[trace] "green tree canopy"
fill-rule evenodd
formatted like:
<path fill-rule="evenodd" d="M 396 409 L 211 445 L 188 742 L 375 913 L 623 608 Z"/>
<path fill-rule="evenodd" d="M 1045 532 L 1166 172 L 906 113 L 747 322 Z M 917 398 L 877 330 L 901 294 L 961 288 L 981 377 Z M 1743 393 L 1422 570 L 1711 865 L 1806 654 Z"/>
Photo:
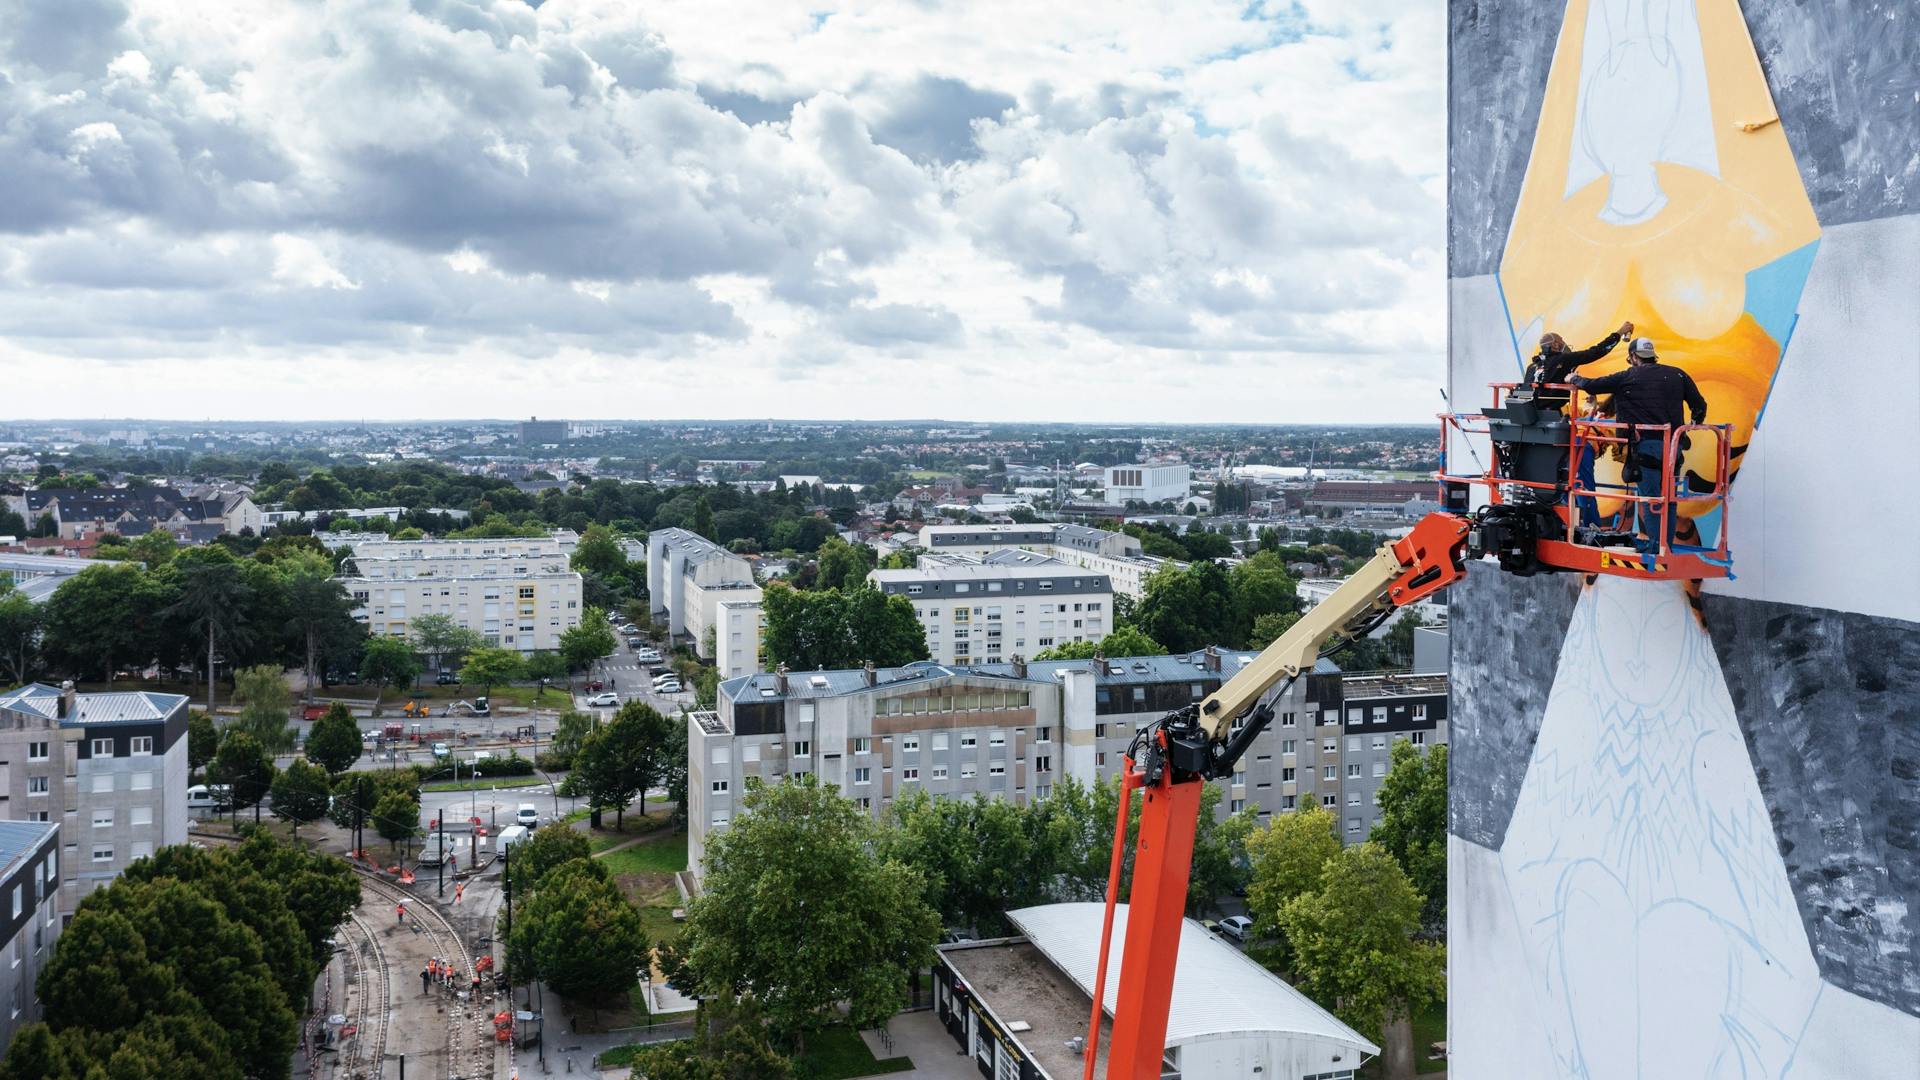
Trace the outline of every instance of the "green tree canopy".
<path fill-rule="evenodd" d="M 301 824 L 319 820 L 327 814 L 331 792 L 327 771 L 303 758 L 293 760 L 271 783 L 272 812 L 275 817 L 292 823 L 295 838 Z"/>
<path fill-rule="evenodd" d="M 1278 915 L 1294 957 L 1293 970 L 1300 988 L 1356 1029 L 1380 1039 L 1387 1021 L 1421 1010 L 1445 994 L 1445 950 L 1438 944 L 1414 940 L 1421 927 L 1422 899 L 1392 856 L 1377 844 L 1369 842 L 1340 849 L 1326 864 L 1319 888 L 1289 900 Z"/>
<path fill-rule="evenodd" d="M 1051 901 L 1058 869 L 1069 837 L 1065 829 L 1052 828 L 1052 819 L 1004 800 L 990 800 L 978 792 L 972 799 L 934 797 L 916 787 L 896 799 L 880 834 L 880 852 L 920 871 L 928 904 L 949 924 L 969 927 L 986 936 L 999 936 L 1010 931 L 1004 911 Z"/>
<path fill-rule="evenodd" d="M 716 1000 L 703 1003 L 692 1037 L 644 1048 L 632 1059 L 633 1074 L 651 1080 L 797 1080 L 793 1064 L 770 1045 L 761 1019 L 742 1003 Z"/>
<path fill-rule="evenodd" d="M 518 651 L 501 647 L 482 647 L 469 653 L 459 673 L 460 682 L 474 684 L 489 695 L 495 686 L 511 683 L 522 675 L 524 663 Z"/>
<path fill-rule="evenodd" d="M 875 566 L 877 557 L 872 548 L 864 544 L 852 545 L 836 536 L 824 541 L 817 551 L 815 583 L 817 588 L 850 591 L 858 588 L 865 583 L 867 575 Z"/>
<path fill-rule="evenodd" d="M 213 782 L 229 786 L 232 809 L 237 810 L 254 807 L 256 822 L 259 817 L 259 804 L 270 788 L 276 772 L 272 759 L 256 737 L 243 730 L 230 729 L 223 734 L 219 748 L 209 768 L 209 775 Z"/>
<path fill-rule="evenodd" d="M 0 580 L 0 622 L 0 684 L 12 686 L 29 682 L 39 667 L 39 642 L 42 626 L 42 611 L 40 606 L 13 589 L 11 584 Z"/>
<path fill-rule="evenodd" d="M 345 772 L 360 758 L 363 748 L 363 738 L 348 707 L 337 701 L 311 727 L 304 749 L 305 756 L 330 774 L 335 775 Z"/>
<path fill-rule="evenodd" d="M 509 940 L 509 966 L 512 971 L 530 973 L 564 996 L 594 1001 L 624 993 L 638 981 L 638 973 L 648 963 L 650 945 L 637 910 L 589 859 L 574 859 L 553 868 L 519 910 Z"/>
<path fill-rule="evenodd" d="M 1322 807 L 1309 806 L 1292 813 L 1274 815 L 1267 826 L 1254 830 L 1245 840 L 1251 872 L 1247 898 L 1249 914 L 1255 919 L 1255 937 L 1279 937 L 1284 933 L 1279 915 L 1289 901 L 1319 888 L 1328 861 L 1338 853 L 1342 845 L 1335 833 L 1336 818 Z"/>
<path fill-rule="evenodd" d="M 707 891 L 692 903 L 683 940 L 667 961 L 676 984 L 733 997 L 752 996 L 775 1029 L 795 1034 L 838 1020 L 841 1005 L 856 1028 L 883 1022 L 903 1005 L 909 976 L 931 961 L 939 927 L 938 914 L 924 901 L 925 884 L 917 871 L 875 852 L 874 826 L 867 814 L 808 773 L 768 787 L 751 782 L 730 828 L 710 838 L 704 863 Z"/>
<path fill-rule="evenodd" d="M 618 648 L 618 642 L 601 608 L 588 607 L 584 612 L 580 623 L 563 631 L 559 645 L 559 652 L 570 670 L 584 670 L 601 658 L 611 655 Z"/>
<path fill-rule="evenodd" d="M 214 711 L 216 652 L 223 642 L 230 648 L 249 642 L 256 630 L 247 620 L 253 589 L 236 560 L 222 547 L 211 545 L 181 553 L 168 565 L 178 581 L 179 594 L 166 613 L 194 634 L 204 639 L 207 683 L 207 711 Z"/>
<path fill-rule="evenodd" d="M 190 709 L 188 717 L 188 762 L 190 771 L 196 772 L 206 767 L 213 759 L 218 749 L 220 734 L 211 717 L 204 711 Z"/>
<path fill-rule="evenodd" d="M 1249 881 L 1250 874 L 1247 838 L 1258 829 L 1257 813 L 1251 806 L 1221 818 L 1217 813 L 1224 793 L 1218 784 L 1208 781 L 1203 788 L 1190 871 L 1187 910 L 1195 916 L 1218 910 L 1219 899 Z"/>
<path fill-rule="evenodd" d="M 530 836 L 513 846 L 510 862 L 514 896 L 524 899 L 540 888 L 548 874 L 556 867 L 577 860 L 591 860 L 591 844 L 586 835 L 561 822 L 554 822 L 536 829 Z"/>
<path fill-rule="evenodd" d="M 806 593 L 777 582 L 767 588 L 762 599 L 766 616 L 763 664 L 784 663 L 796 669 L 857 667 L 869 660 L 880 666 L 898 666 L 928 657 L 924 634 L 910 602 L 904 596 L 888 596 L 867 585 L 846 594 L 832 589 Z"/>
<path fill-rule="evenodd" d="M 261 664 L 235 671 L 236 698 L 243 703 L 241 715 L 228 727 L 250 733 L 268 752 L 277 753 L 291 749 L 297 738 L 289 722 L 292 695 L 283 672 L 277 665 Z"/>
<path fill-rule="evenodd" d="M 393 847 L 419 833 L 420 805 L 417 796 L 411 798 L 404 790 L 388 789 L 380 793 L 373 809 L 372 819 L 376 832 Z"/>
<path fill-rule="evenodd" d="M 571 566 L 576 571 L 596 573 L 604 577 L 624 575 L 628 561 L 624 550 L 612 530 L 603 525 L 596 524 L 588 528 L 581 536 L 570 559 Z"/>
<path fill-rule="evenodd" d="M 1227 572 L 1216 563 L 1204 560 L 1183 568 L 1167 563 L 1149 577 L 1133 621 L 1144 634 L 1176 653 L 1191 652 L 1211 644 L 1234 644 L 1229 635 L 1233 617 L 1232 595 Z"/>
<path fill-rule="evenodd" d="M 1401 738 L 1393 743 L 1390 768 L 1377 793 L 1380 815 L 1369 837 L 1394 856 L 1414 886 L 1425 898 L 1423 921 L 1428 930 L 1443 931 L 1446 921 L 1448 794 L 1449 749 L 1445 743 L 1422 749 Z"/>
<path fill-rule="evenodd" d="M 461 625 L 449 614 L 433 613 L 415 617 L 409 624 L 411 640 L 416 650 L 429 656 L 435 668 L 457 666 L 464 655 L 484 647 L 486 643 L 479 633 Z"/>
<path fill-rule="evenodd" d="M 404 689 L 420 675 L 421 665 L 410 645 L 402 638 L 381 636 L 370 638 L 365 644 L 360 663 L 360 674 L 363 680 L 378 687 L 373 707 L 378 707 L 385 688 Z"/>

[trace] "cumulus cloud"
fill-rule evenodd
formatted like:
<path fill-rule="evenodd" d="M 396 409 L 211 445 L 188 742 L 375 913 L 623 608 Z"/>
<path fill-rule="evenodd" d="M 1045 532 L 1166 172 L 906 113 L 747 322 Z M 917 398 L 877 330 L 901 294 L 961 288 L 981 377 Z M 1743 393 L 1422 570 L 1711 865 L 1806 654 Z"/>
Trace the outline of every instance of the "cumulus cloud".
<path fill-rule="evenodd" d="M 746 406 L 741 389 L 804 367 L 810 387 L 873 391 L 875 378 L 954 379 L 955 414 L 1004 413 L 1006 396 L 972 388 L 1063 379 L 1093 416 L 1152 418 L 1179 401 L 1151 388 L 1196 364 L 1214 376 L 1238 363 L 1278 380 L 1334 386 L 1327 355 L 1377 356 L 1387 402 L 1401 383 L 1409 417 L 1419 390 L 1388 361 L 1439 360 L 1442 24 L 1437 15 L 1382 0 L 1157 5 L 927 8 L 914 0 L 874 0 L 823 15 L 742 0 L 633 5 L 613 0 L 371 0 L 351 5 L 292 5 L 273 0 L 14 0 L 0 44 L 0 348 L 53 364 L 138 363 L 124 379 L 180 380 L 184 365 L 260 364 L 337 349 L 336 362 L 379 364 L 417 352 L 561 363 L 615 386 L 635 364 L 737 377 L 706 399 L 680 402 L 673 415 L 859 410 L 777 392 Z M 1276 383 L 1271 405 L 1318 399 Z M 286 403 L 264 398 L 233 411 L 275 415 Z M 1252 394 L 1235 403 L 1253 419 L 1269 407 Z"/>

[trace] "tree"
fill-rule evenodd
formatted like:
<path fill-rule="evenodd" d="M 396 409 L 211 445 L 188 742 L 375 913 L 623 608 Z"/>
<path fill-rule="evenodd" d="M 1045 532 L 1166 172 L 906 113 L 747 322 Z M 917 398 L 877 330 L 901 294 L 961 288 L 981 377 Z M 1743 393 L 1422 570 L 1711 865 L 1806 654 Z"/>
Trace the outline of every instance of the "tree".
<path fill-rule="evenodd" d="M 150 570 L 170 563 L 178 551 L 178 545 L 172 534 L 155 528 L 136 538 L 129 546 L 131 556 L 140 561 Z"/>
<path fill-rule="evenodd" d="M 522 669 L 524 676 L 538 685 L 537 695 L 544 692 L 547 684 L 553 682 L 564 682 L 568 674 L 568 666 L 566 660 L 559 652 L 551 650 L 542 650 L 527 655 L 524 660 Z"/>
<path fill-rule="evenodd" d="M 154 581 L 155 576 L 132 564 L 116 563 L 89 567 L 60 584 L 45 602 L 42 612 L 42 655 L 50 667 L 76 675 L 95 673 L 110 682 L 118 663 L 132 660 L 143 664 L 154 655 L 152 624 L 158 622 L 161 606 L 172 604 L 172 597 Z"/>
<path fill-rule="evenodd" d="M 558 770 L 572 770 L 581 745 L 595 725 L 595 718 L 587 713 L 569 710 L 559 717 L 549 744 L 548 755 L 551 761 L 551 768 Z"/>
<path fill-rule="evenodd" d="M 485 647 L 485 641 L 479 633 L 458 624 L 451 615 L 435 613 L 419 616 L 409 623 L 414 649 L 431 657 L 432 666 L 437 669 L 457 664 L 463 655 Z"/>
<path fill-rule="evenodd" d="M 591 844 L 586 835 L 561 822 L 554 822 L 537 829 L 513 848 L 510 863 L 511 883 L 514 894 L 524 899 L 540 888 L 548 874 L 557 867 L 578 860 L 586 860 L 596 867 L 601 864 L 591 862 Z"/>
<path fill-rule="evenodd" d="M 575 762 L 574 779 L 595 809 L 616 809 L 616 828 L 623 824 L 624 807 L 638 796 L 641 800 L 641 811 L 644 815 L 644 792 L 662 776 L 672 727 L 658 711 L 642 701 L 627 701 L 611 721 L 590 732 L 582 741 Z"/>
<path fill-rule="evenodd" d="M 301 824 L 318 820 L 326 815 L 331 791 L 326 770 L 301 758 L 293 761 L 275 777 L 271 785 L 273 816 L 292 823 L 295 838 Z"/>
<path fill-rule="evenodd" d="M 469 653 L 459 673 L 460 682 L 476 684 L 484 694 L 490 694 L 495 686 L 509 683 L 522 676 L 524 663 L 518 651 L 499 647 L 482 647 Z"/>
<path fill-rule="evenodd" d="M 769 1045 L 762 1021 L 746 1004 L 718 999 L 703 1003 L 691 1038 L 642 1048 L 632 1061 L 633 1075 L 653 1080 L 795 1080 L 794 1064 Z"/>
<path fill-rule="evenodd" d="M 1300 988 L 1358 1030 L 1379 1035 L 1388 1021 L 1420 1011 L 1445 993 L 1445 957 L 1442 945 L 1417 941 L 1423 900 L 1392 856 L 1377 844 L 1369 842 L 1341 849 L 1326 863 L 1320 887 L 1287 901 L 1278 916 L 1294 954 L 1293 970 Z"/>
<path fill-rule="evenodd" d="M 214 712 L 216 675 L 215 668 L 217 648 L 221 642 L 236 646 L 252 637 L 252 628 L 243 622 L 252 591 L 231 554 L 217 545 L 185 551 L 172 561 L 169 568 L 177 573 L 180 589 L 178 598 L 167 612 L 205 642 L 208 713 Z"/>
<path fill-rule="evenodd" d="M 1301 616 L 1299 612 L 1292 611 L 1281 613 L 1268 612 L 1260 615 L 1255 618 L 1247 640 L 1248 647 L 1252 649 L 1263 649 L 1277 639 L 1298 622 Z"/>
<path fill-rule="evenodd" d="M 1153 639 L 1135 627 L 1128 625 L 1120 625 L 1100 641 L 1101 654 L 1107 657 L 1126 657 L 1164 655 L 1169 651 Z"/>
<path fill-rule="evenodd" d="M 585 670 L 596 661 L 613 653 L 619 645 L 602 609 L 589 607 L 585 610 L 580 623 L 563 631 L 559 645 L 559 652 L 570 670 Z"/>
<path fill-rule="evenodd" d="M 916 788 L 896 799 L 881 833 L 881 853 L 921 871 L 927 903 L 949 924 L 970 927 L 988 937 L 1008 932 L 1004 911 L 1051 901 L 1066 838 L 1064 831 L 1048 828 L 1048 818 L 1004 800 L 990 800 L 978 793 L 971 799 L 933 797 Z"/>
<path fill-rule="evenodd" d="M 807 1030 L 838 1021 L 841 1005 L 856 1028 L 882 1023 L 904 1004 L 909 976 L 931 961 L 940 922 L 923 898 L 926 885 L 917 871 L 875 853 L 872 822 L 865 812 L 808 773 L 771 786 L 750 782 L 732 827 L 710 838 L 704 860 L 707 891 L 692 902 L 681 947 L 670 958 L 675 985 L 735 997 L 751 995 L 775 1029 L 799 1037 Z"/>
<path fill-rule="evenodd" d="M 1188 653 L 1213 643 L 1225 643 L 1232 618 L 1232 595 L 1226 571 L 1214 562 L 1202 561 L 1183 568 L 1167 563 L 1149 577 L 1134 620 L 1140 630 L 1175 653 Z"/>
<path fill-rule="evenodd" d="M 570 565 L 574 570 L 584 573 L 594 573 L 605 577 L 624 576 L 628 562 L 625 552 L 612 530 L 603 525 L 596 524 L 588 528 L 581 536 L 570 559 Z"/>
<path fill-rule="evenodd" d="M 822 544 L 815 555 L 817 568 L 815 582 L 817 588 L 850 591 L 861 586 L 875 565 L 876 556 L 872 548 L 864 544 L 853 545 L 834 536 Z"/>
<path fill-rule="evenodd" d="M 1036 661 L 1085 660 L 1091 659 L 1097 652 L 1102 654 L 1100 641 L 1066 641 L 1040 650 L 1030 658 Z"/>
<path fill-rule="evenodd" d="M 27 683 L 38 667 L 39 639 L 42 623 L 41 607 L 7 585 L 0 589 L 0 684 L 12 686 Z"/>
<path fill-rule="evenodd" d="M 306 740 L 304 751 L 307 758 L 317 764 L 330 775 L 337 775 L 346 771 L 361 757 L 363 746 L 363 739 L 350 711 L 343 703 L 335 702 L 320 719 L 314 722 Z"/>
<path fill-rule="evenodd" d="M 1290 613 L 1299 609 L 1298 583 L 1286 570 L 1284 561 L 1277 553 L 1261 551 L 1234 567 L 1229 575 L 1232 598 L 1232 619 L 1222 643 L 1236 646 L 1246 644 L 1257 620 L 1264 615 Z"/>
<path fill-rule="evenodd" d="M 360 675 L 364 681 L 374 684 L 377 688 L 373 708 L 378 710 L 385 688 L 404 689 L 419 676 L 421 666 L 412 649 L 403 639 L 392 637 L 372 637 L 366 643 L 360 662 Z"/>
<path fill-rule="evenodd" d="M 695 533 L 710 540 L 715 537 L 715 524 L 713 506 L 706 495 L 701 495 L 695 505 L 689 528 Z"/>
<path fill-rule="evenodd" d="M 899 666 L 929 657 L 924 631 L 910 601 L 904 596 L 884 594 L 869 584 L 847 593 L 846 621 L 855 662 L 840 666 L 855 666 L 870 660 L 880 666 Z"/>
<path fill-rule="evenodd" d="M 903 596 L 888 596 L 867 584 L 848 594 L 833 590 L 803 592 L 775 582 L 763 594 L 766 625 L 763 661 L 768 664 L 784 663 L 799 669 L 856 667 L 869 660 L 880 666 L 898 666 L 928 657 L 924 635 L 910 602 Z"/>
<path fill-rule="evenodd" d="M 1250 875 L 1246 841 L 1258 827 L 1257 811 L 1249 807 L 1220 820 L 1216 813 L 1223 794 L 1219 785 L 1208 781 L 1203 788 L 1190 872 L 1187 909 L 1191 914 L 1198 916 L 1217 909 L 1219 898 L 1246 883 Z"/>
<path fill-rule="evenodd" d="M 1384 651 L 1382 666 L 1390 668 L 1404 669 L 1412 667 L 1413 659 L 1415 630 L 1430 625 L 1417 612 L 1407 611 L 1392 622 L 1380 640 Z"/>
<path fill-rule="evenodd" d="M 401 841 L 409 839 L 419 832 L 420 805 L 417 799 L 398 789 L 389 789 L 380 794 L 374 806 L 372 816 L 376 831 L 381 837 L 388 840 L 391 847 L 396 847 Z"/>
<path fill-rule="evenodd" d="M 1446 919 L 1449 748 L 1443 743 L 1422 750 L 1404 739 L 1393 742 L 1390 768 L 1378 791 L 1379 817 L 1369 837 L 1394 856 L 1414 886 L 1425 898 L 1423 922 L 1430 932 L 1444 930 Z"/>
<path fill-rule="evenodd" d="M 249 667 L 235 672 L 235 697 L 244 704 L 240 716 L 228 727 L 245 731 L 254 736 L 268 752 L 276 753 L 291 749 L 296 737 L 288 722 L 292 698 L 283 672 L 277 666 L 268 664 Z"/>
<path fill-rule="evenodd" d="M 335 578 L 332 560 L 321 552 L 295 548 L 276 555 L 271 564 L 284 598 L 287 630 L 298 643 L 307 692 L 311 692 L 317 673 L 321 653 L 329 643 L 357 641 L 365 632 L 351 614 L 355 603 L 340 581 Z"/>
<path fill-rule="evenodd" d="M 1336 820 L 1332 814 L 1319 806 L 1310 806 L 1292 813 L 1274 815 L 1266 827 L 1254 830 L 1245 840 L 1252 875 L 1248 888 L 1248 909 L 1255 921 L 1254 935 L 1259 938 L 1278 937 L 1283 933 L 1279 915 L 1289 901 L 1319 888 L 1327 862 L 1340 852 L 1341 844 L 1335 833 Z"/>
<path fill-rule="evenodd" d="M 211 716 L 199 710 L 190 710 L 188 717 L 188 760 L 190 772 L 196 772 L 205 767 L 212 761 L 218 749 L 220 736 Z"/>
<path fill-rule="evenodd" d="M 563 996 L 593 1001 L 624 993 L 637 982 L 638 972 L 647 964 L 651 947 L 638 911 L 589 859 L 576 859 L 558 866 L 544 876 L 538 889 L 523 903 L 509 939 L 510 969 L 537 977 Z"/>
<path fill-rule="evenodd" d="M 210 778 L 216 783 L 226 785 L 230 790 L 230 806 L 235 811 L 253 807 L 255 811 L 255 821 L 259 820 L 259 803 L 268 792 L 274 777 L 275 769 L 270 757 L 257 738 L 243 730 L 231 729 L 225 732 L 209 770 Z"/>

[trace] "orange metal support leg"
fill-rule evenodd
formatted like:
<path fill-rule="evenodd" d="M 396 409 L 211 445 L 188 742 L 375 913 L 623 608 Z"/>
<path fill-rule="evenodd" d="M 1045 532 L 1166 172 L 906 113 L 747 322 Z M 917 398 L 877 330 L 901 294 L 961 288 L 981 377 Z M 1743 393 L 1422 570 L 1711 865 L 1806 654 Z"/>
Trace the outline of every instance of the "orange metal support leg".
<path fill-rule="evenodd" d="M 1199 781 L 1170 783 L 1165 780 L 1145 790 L 1129 903 L 1129 911 L 1106 1080 L 1156 1080 L 1160 1077 L 1202 787 Z"/>

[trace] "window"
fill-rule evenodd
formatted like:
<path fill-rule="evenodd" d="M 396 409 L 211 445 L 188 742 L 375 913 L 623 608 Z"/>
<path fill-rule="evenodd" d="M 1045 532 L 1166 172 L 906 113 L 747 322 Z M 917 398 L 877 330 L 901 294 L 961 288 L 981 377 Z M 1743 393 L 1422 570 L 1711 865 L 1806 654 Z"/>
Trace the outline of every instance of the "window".
<path fill-rule="evenodd" d="M 1106 736 L 1106 723 L 1096 723 L 1095 728 L 1096 738 L 1102 738 Z"/>
<path fill-rule="evenodd" d="M 1323 808 L 1332 809 L 1336 807 L 1338 803 L 1337 796 L 1333 794 L 1325 794 L 1321 796 L 1321 804 Z"/>
<path fill-rule="evenodd" d="M 1347 806 L 1357 806 L 1361 805 L 1361 794 L 1357 791 L 1348 793 Z"/>
<path fill-rule="evenodd" d="M 147 826 L 152 824 L 152 806 L 138 806 L 130 809 L 130 823 L 135 826 Z"/>
<path fill-rule="evenodd" d="M 48 751 L 49 743 L 45 741 L 30 742 L 28 748 L 28 761 L 46 761 L 49 756 Z"/>
<path fill-rule="evenodd" d="M 97 757 L 114 757 L 114 741 L 110 738 L 96 738 L 91 741 L 91 755 Z"/>
<path fill-rule="evenodd" d="M 792 756 L 799 758 L 805 758 L 810 756 L 810 741 L 804 740 L 795 740 L 793 744 Z"/>
<path fill-rule="evenodd" d="M 153 841 L 136 841 L 131 846 L 130 859 L 137 859 L 149 857 L 153 854 Z"/>
<path fill-rule="evenodd" d="M 1347 826 L 1346 831 L 1350 834 L 1358 834 L 1361 830 L 1361 818 L 1357 817 L 1349 817 L 1347 820 Z"/>
<path fill-rule="evenodd" d="M 1362 768 L 1361 763 L 1349 763 L 1347 767 L 1347 776 L 1351 779 L 1359 779 L 1362 775 Z"/>
<path fill-rule="evenodd" d="M 903 735 L 900 740 L 899 748 L 901 752 L 906 753 L 918 752 L 920 748 L 920 739 L 918 735 Z"/>
<path fill-rule="evenodd" d="M 49 778 L 44 776 L 28 777 L 28 795 L 45 795 L 49 793 Z"/>
<path fill-rule="evenodd" d="M 92 791 L 96 793 L 111 793 L 114 789 L 114 774 L 102 772 L 93 776 Z"/>
<path fill-rule="evenodd" d="M 1006 742 L 1006 738 L 1004 732 L 998 731 L 989 732 L 989 745 L 995 747 L 1004 746 Z"/>
<path fill-rule="evenodd" d="M 852 739 L 852 752 L 858 755 L 862 755 L 870 753 L 870 737 L 856 737 Z"/>
<path fill-rule="evenodd" d="M 1372 775 L 1377 778 L 1386 776 L 1386 762 L 1381 760 L 1377 760 L 1372 763 Z"/>
<path fill-rule="evenodd" d="M 12 898 L 12 916 L 16 918 L 22 913 L 25 890 L 24 883 L 16 886 Z"/>
<path fill-rule="evenodd" d="M 962 779 L 975 777 L 977 774 L 977 764 L 972 762 L 965 762 L 960 765 L 961 771 L 960 775 Z"/>
<path fill-rule="evenodd" d="M 1330 755 L 1338 753 L 1339 746 L 1337 738 L 1330 737 L 1323 740 L 1322 753 Z"/>
<path fill-rule="evenodd" d="M 932 767 L 931 778 L 935 780 L 944 780 L 948 778 L 949 772 L 949 766 L 942 764 L 937 764 Z"/>
<path fill-rule="evenodd" d="M 153 774 L 149 772 L 137 772 L 130 774 L 132 791 L 151 790 Z"/>
<path fill-rule="evenodd" d="M 111 827 L 113 823 L 113 811 L 109 809 L 95 809 L 92 813 L 92 824 L 94 828 L 100 828 Z"/>
<path fill-rule="evenodd" d="M 1281 727 L 1292 727 L 1296 726 L 1296 713 L 1292 711 L 1286 711 L 1281 714 Z"/>
<path fill-rule="evenodd" d="M 1282 798 L 1282 809 L 1290 811 L 1297 809 L 1297 797 L 1293 795 L 1284 795 Z"/>
<path fill-rule="evenodd" d="M 1416 704 L 1411 707 L 1411 719 L 1416 720 L 1423 720 L 1427 718 L 1427 705 L 1423 704 Z"/>
<path fill-rule="evenodd" d="M 1036 728 L 1036 733 L 1035 742 L 1042 744 L 1051 742 L 1051 726 L 1041 726 Z"/>
<path fill-rule="evenodd" d="M 902 782 L 910 782 L 919 780 L 919 771 L 918 767 L 908 766 L 901 769 L 901 778 Z"/>
<path fill-rule="evenodd" d="M 1361 752 L 1363 747 L 1363 737 L 1357 736 L 1349 736 L 1347 740 L 1346 752 L 1349 754 L 1357 754 Z"/>
<path fill-rule="evenodd" d="M 1035 771 L 1039 773 L 1051 772 L 1051 759 L 1049 755 L 1042 755 L 1035 758 Z"/>
<path fill-rule="evenodd" d="M 961 749 L 972 749 L 977 747 L 978 741 L 977 735 L 971 734 L 962 734 L 960 737 L 960 745 Z"/>
<path fill-rule="evenodd" d="M 95 846 L 92 849 L 92 861 L 97 863 L 102 862 L 110 862 L 113 858 L 113 848 L 109 845 Z"/>
<path fill-rule="evenodd" d="M 1426 744 L 1426 732 L 1413 732 L 1411 738 L 1413 745 L 1420 746 Z"/>
<path fill-rule="evenodd" d="M 1239 813 L 1245 810 L 1246 806 L 1246 801 L 1243 797 L 1230 800 L 1230 813 Z"/>
<path fill-rule="evenodd" d="M 1386 738 L 1384 734 L 1375 734 L 1372 738 L 1372 749 L 1376 751 L 1384 750 L 1386 747 Z"/>
<path fill-rule="evenodd" d="M 800 706 L 798 719 L 800 723 L 804 724 L 813 723 L 816 713 L 816 707 L 814 703 L 810 702 L 803 702 Z"/>
<path fill-rule="evenodd" d="M 1323 779 L 1329 781 L 1333 781 L 1337 779 L 1337 766 L 1333 765 L 1326 765 L 1323 769 Z"/>
<path fill-rule="evenodd" d="M 932 736 L 932 750 L 936 752 L 943 752 L 948 750 L 950 746 L 950 735 L 946 733 L 937 733 Z"/>
<path fill-rule="evenodd" d="M 1004 763 L 998 762 L 990 763 L 989 770 L 989 776 L 1003 776 L 1005 773 L 1005 767 Z"/>
<path fill-rule="evenodd" d="M 1296 768 L 1282 768 L 1282 782 L 1294 782 L 1296 779 Z"/>
<path fill-rule="evenodd" d="M 853 771 L 853 782 L 857 785 L 863 785 L 870 784 L 871 780 L 871 767 L 856 767 Z"/>
<path fill-rule="evenodd" d="M 153 752 L 153 736 L 138 736 L 131 739 L 131 754 L 137 756 L 150 756 Z"/>
<path fill-rule="evenodd" d="M 712 793 L 717 794 L 723 794 L 729 792 L 729 780 L 725 779 L 717 779 L 712 781 L 711 788 Z"/>
<path fill-rule="evenodd" d="M 1282 741 L 1282 753 L 1286 755 L 1295 755 L 1297 752 L 1297 740 L 1290 739 Z"/>

